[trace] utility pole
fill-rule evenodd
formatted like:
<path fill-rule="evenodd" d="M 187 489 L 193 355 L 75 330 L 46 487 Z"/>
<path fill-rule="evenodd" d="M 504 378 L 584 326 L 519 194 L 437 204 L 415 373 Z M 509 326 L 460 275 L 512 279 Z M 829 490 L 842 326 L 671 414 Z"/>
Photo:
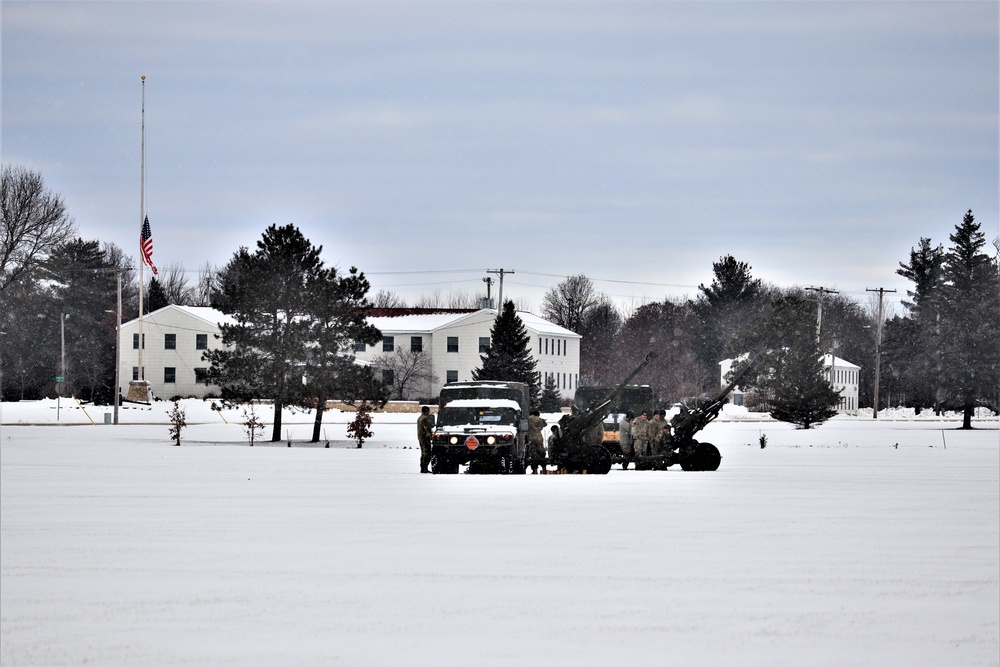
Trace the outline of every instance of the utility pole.
<path fill-rule="evenodd" d="M 57 393 L 57 422 L 60 417 L 61 399 L 65 389 L 66 364 L 65 363 L 65 332 L 64 323 L 67 316 L 65 313 L 60 313 L 60 328 L 61 350 L 60 354 L 61 366 L 59 381 L 59 390 Z"/>
<path fill-rule="evenodd" d="M 822 314 L 825 294 L 834 294 L 839 293 L 838 291 L 830 288 L 810 286 L 805 288 L 808 291 L 814 291 L 819 293 L 818 304 L 817 329 L 817 344 L 820 340 L 822 323 Z"/>
<path fill-rule="evenodd" d="M 505 274 L 514 274 L 514 271 L 507 271 L 502 268 L 498 269 L 488 269 L 486 273 L 499 274 L 498 309 L 498 315 L 502 310 L 504 305 L 503 298 L 503 280 Z"/>
<path fill-rule="evenodd" d="M 878 292 L 879 296 L 877 322 L 875 365 L 874 395 L 873 400 L 873 419 L 878 419 L 880 374 L 881 346 L 882 339 L 883 315 L 883 297 L 885 293 L 895 293 L 897 290 L 888 290 L 880 287 L 876 289 L 865 289 L 869 292 Z"/>

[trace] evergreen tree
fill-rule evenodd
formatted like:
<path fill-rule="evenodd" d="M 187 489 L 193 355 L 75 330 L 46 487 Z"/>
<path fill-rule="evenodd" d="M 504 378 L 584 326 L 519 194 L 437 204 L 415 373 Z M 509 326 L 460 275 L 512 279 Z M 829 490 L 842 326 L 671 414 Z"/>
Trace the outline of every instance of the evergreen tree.
<path fill-rule="evenodd" d="M 752 278 L 750 265 L 736 260 L 732 255 L 726 255 L 713 264 L 714 279 L 709 286 L 699 285 L 700 296 L 691 304 L 697 319 L 697 329 L 693 341 L 700 367 L 700 382 L 702 390 L 708 390 L 718 385 L 718 363 L 729 355 L 728 346 L 735 337 L 753 324 L 763 305 L 764 289 L 760 280 Z"/>
<path fill-rule="evenodd" d="M 327 399 L 336 396 L 344 400 L 360 399 L 384 405 L 387 399 L 387 390 L 383 387 L 373 391 L 372 384 L 362 381 L 366 372 L 370 376 L 370 369 L 356 369 L 352 346 L 358 341 L 368 345 L 377 343 L 381 338 L 381 331 L 366 322 L 371 306 L 366 297 L 370 285 L 363 273 L 352 267 L 345 275 L 334 268 L 325 268 L 316 272 L 307 286 L 309 294 L 308 308 L 310 348 L 306 370 L 308 399 L 316 399 L 316 413 L 311 441 L 318 443 Z"/>
<path fill-rule="evenodd" d="M 214 306 L 234 318 L 235 324 L 221 324 L 223 348 L 206 353 L 205 358 L 210 361 L 209 380 L 221 387 L 224 397 L 242 400 L 269 398 L 274 401 L 274 423 L 271 441 L 281 440 L 281 413 L 284 406 L 300 398 L 303 390 L 301 380 L 307 361 L 307 349 L 311 341 L 311 311 L 313 304 L 310 288 L 318 283 L 323 264 L 320 255 L 321 249 L 312 245 L 294 225 L 279 227 L 272 225 L 266 229 L 252 254 L 245 248 L 241 248 L 222 271 L 220 291 L 214 295 Z"/>
<path fill-rule="evenodd" d="M 154 276 L 150 281 L 147 297 L 144 302 L 144 308 L 146 314 L 153 312 L 170 305 L 167 295 L 160 281 Z"/>
<path fill-rule="evenodd" d="M 539 408 L 540 412 L 551 413 L 560 411 L 562 402 L 562 399 L 558 388 L 554 376 L 548 375 L 545 380 L 543 389 L 539 403 Z"/>
<path fill-rule="evenodd" d="M 970 209 L 949 239 L 952 243 L 944 258 L 944 285 L 941 302 L 940 350 L 941 366 L 940 381 L 948 402 L 963 410 L 963 428 L 970 428 L 975 407 L 980 404 L 992 404 L 996 410 L 997 388 L 1000 383 L 1000 280 L 996 261 L 984 253 L 985 238 Z"/>
<path fill-rule="evenodd" d="M 117 301 L 117 282 L 106 252 L 101 249 L 99 241 L 76 239 L 62 245 L 53 252 L 45 268 L 52 282 L 52 302 L 45 316 L 52 335 L 59 341 L 59 318 L 65 316 L 66 392 L 88 400 L 104 402 L 111 400 L 116 383 L 114 354 L 116 332 L 113 312 Z"/>
<path fill-rule="evenodd" d="M 941 246 L 934 247 L 929 238 L 921 238 L 917 247 L 911 249 L 909 264 L 900 263 L 896 273 L 914 282 L 914 288 L 907 291 L 908 299 L 901 302 L 909 310 L 909 317 L 890 320 L 884 332 L 884 355 L 883 376 L 897 379 L 906 397 L 906 404 L 918 408 L 933 407 L 938 410 L 941 397 L 942 364 L 940 339 L 944 281 L 944 252 Z"/>
<path fill-rule="evenodd" d="M 763 351 L 767 359 L 744 379 L 742 384 L 744 389 L 757 389 L 767 398 L 772 416 L 780 421 L 785 421 L 807 429 L 824 421 L 835 415 L 840 396 L 832 387 L 825 375 L 822 358 L 816 341 L 816 329 L 811 304 L 797 295 L 789 295 L 778 301 L 768 316 L 759 322 L 757 327 L 743 334 L 737 345 L 750 357 L 754 352 Z M 740 369 L 737 363 L 734 373 Z"/>
<path fill-rule="evenodd" d="M 532 406 L 539 402 L 540 388 L 540 378 L 536 370 L 536 361 L 530 353 L 530 337 L 522 321 L 516 312 L 513 301 L 506 301 L 491 331 L 491 346 L 487 353 L 481 356 L 482 364 L 481 368 L 474 370 L 472 376 L 474 380 L 490 380 L 524 382 L 529 386 Z"/>

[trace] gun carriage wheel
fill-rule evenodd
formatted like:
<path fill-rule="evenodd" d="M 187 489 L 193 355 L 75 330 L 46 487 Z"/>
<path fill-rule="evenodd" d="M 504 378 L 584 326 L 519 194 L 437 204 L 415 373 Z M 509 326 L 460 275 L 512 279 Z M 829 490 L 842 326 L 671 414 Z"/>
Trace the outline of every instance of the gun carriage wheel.
<path fill-rule="evenodd" d="M 714 471 L 718 469 L 721 463 L 721 453 L 713 444 L 704 442 L 695 442 L 693 450 L 691 454 L 681 462 L 682 469 L 686 471 Z"/>

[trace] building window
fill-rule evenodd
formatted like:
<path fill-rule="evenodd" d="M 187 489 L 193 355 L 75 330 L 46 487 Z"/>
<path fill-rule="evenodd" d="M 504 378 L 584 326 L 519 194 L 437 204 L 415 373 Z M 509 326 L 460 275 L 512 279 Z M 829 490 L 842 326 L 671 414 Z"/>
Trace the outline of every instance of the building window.
<path fill-rule="evenodd" d="M 490 349 L 490 337 L 479 337 L 479 353 L 489 353 Z"/>
<path fill-rule="evenodd" d="M 384 336 L 382 340 L 383 352 L 394 352 L 394 336 Z"/>
<path fill-rule="evenodd" d="M 199 367 L 194 369 L 195 377 L 196 382 L 200 384 L 208 384 L 208 368 Z"/>
<path fill-rule="evenodd" d="M 447 339 L 447 353 L 455 353 L 459 352 L 459 341 L 458 337 L 449 336 Z"/>
<path fill-rule="evenodd" d="M 139 349 L 139 333 L 135 333 L 133 336 L 133 349 Z M 142 337 L 143 346 L 142 344 L 143 350 L 145 347 L 144 343 L 145 341 L 145 334 L 143 334 Z"/>
<path fill-rule="evenodd" d="M 354 352 L 366 352 L 366 343 L 359 341 L 354 342 Z"/>
<path fill-rule="evenodd" d="M 390 386 L 394 383 L 394 371 L 391 369 L 382 369 L 382 380 L 384 385 Z"/>
<path fill-rule="evenodd" d="M 176 350 L 176 334 L 172 333 L 168 333 L 164 335 L 164 350 Z"/>
<path fill-rule="evenodd" d="M 207 341 L 208 343 L 208 334 L 196 334 L 196 350 L 207 350 L 208 348 Z"/>
<path fill-rule="evenodd" d="M 410 352 L 422 352 L 422 337 L 418 336 L 412 336 L 410 343 Z"/>
<path fill-rule="evenodd" d="M 132 367 L 132 380 L 134 381 L 138 381 L 139 379 L 139 371 L 138 367 Z M 143 375 L 144 377 L 144 372 Z"/>
<path fill-rule="evenodd" d="M 164 367 L 164 383 L 176 383 L 176 367 Z"/>
<path fill-rule="evenodd" d="M 546 337 L 545 342 L 545 352 L 543 352 L 547 355 L 549 351 L 549 341 Z"/>
<path fill-rule="evenodd" d="M 451 383 L 458 382 L 458 370 L 446 370 L 446 382 Z"/>

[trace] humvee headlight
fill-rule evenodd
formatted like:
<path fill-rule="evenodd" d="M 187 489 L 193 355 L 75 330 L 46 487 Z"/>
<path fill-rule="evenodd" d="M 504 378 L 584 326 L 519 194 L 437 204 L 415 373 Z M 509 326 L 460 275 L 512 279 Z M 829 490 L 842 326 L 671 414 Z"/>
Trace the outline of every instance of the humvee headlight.
<path fill-rule="evenodd" d="M 452 435 L 449 440 L 449 444 L 455 445 L 459 443 L 459 439 L 456 435 Z"/>
<path fill-rule="evenodd" d="M 486 441 L 488 445 L 495 445 L 497 440 L 495 436 L 491 435 L 486 438 Z"/>

